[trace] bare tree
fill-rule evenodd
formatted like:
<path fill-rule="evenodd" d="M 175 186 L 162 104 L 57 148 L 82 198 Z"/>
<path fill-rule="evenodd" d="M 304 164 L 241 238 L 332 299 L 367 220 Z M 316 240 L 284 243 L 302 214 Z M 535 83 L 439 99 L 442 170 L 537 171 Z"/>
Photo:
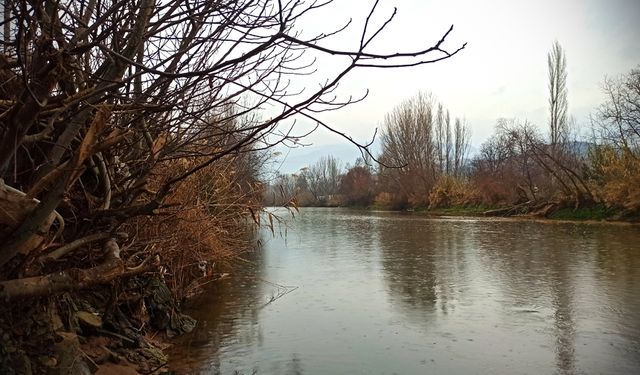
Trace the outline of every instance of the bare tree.
<path fill-rule="evenodd" d="M 438 165 L 440 171 L 444 171 L 446 162 L 445 151 L 446 138 L 445 133 L 445 118 L 443 105 L 439 102 L 438 106 L 435 123 L 434 134 L 436 146 L 437 153 Z"/>
<path fill-rule="evenodd" d="M 446 110 L 444 120 L 444 152 L 445 168 L 444 173 L 448 175 L 450 174 L 452 167 L 452 149 L 453 149 L 451 121 L 450 114 L 448 110 Z"/>
<path fill-rule="evenodd" d="M 566 59 L 564 51 L 559 42 L 555 41 L 548 55 L 549 98 L 550 114 L 549 128 L 550 136 L 550 147 L 535 147 L 535 153 L 539 163 L 549 172 L 552 185 L 559 184 L 561 190 L 566 197 L 574 196 L 576 207 L 593 202 L 593 197 L 583 178 L 578 171 L 584 166 L 576 154 L 575 142 L 571 143 L 568 115 L 567 82 Z"/>
<path fill-rule="evenodd" d="M 462 171 L 465 165 L 469 149 L 470 141 L 470 130 L 465 121 L 456 117 L 455 122 L 453 140 L 454 138 L 454 146 L 453 150 L 454 160 L 453 164 L 454 168 L 453 171 L 454 176 L 459 177 L 462 175 Z"/>
<path fill-rule="evenodd" d="M 323 202 L 327 200 L 329 196 L 334 195 L 338 193 L 341 176 L 342 164 L 338 159 L 328 154 L 309 167 L 303 170 L 303 176 L 307 182 L 307 186 L 317 202 Z"/>
<path fill-rule="evenodd" d="M 528 122 L 519 122 L 514 119 L 498 119 L 497 130 L 501 137 L 505 137 L 510 148 L 510 153 L 519 171 L 518 176 L 518 180 L 512 181 L 513 187 L 518 193 L 520 201 L 536 201 L 538 198 L 538 191 L 542 181 L 539 177 L 539 167 L 536 163 L 533 157 L 533 149 L 536 144 L 542 143 L 538 130 L 535 126 Z"/>
<path fill-rule="evenodd" d="M 557 151 L 566 140 L 568 136 L 568 125 L 567 120 L 568 112 L 567 85 L 566 57 L 563 48 L 557 40 L 553 44 L 551 51 L 548 54 L 547 63 L 548 61 L 548 69 L 549 109 L 550 113 L 549 126 L 550 141 L 553 149 Z"/>
<path fill-rule="evenodd" d="M 399 167 L 397 168 L 384 168 L 381 174 L 383 180 L 387 180 L 386 186 L 392 193 L 404 195 L 406 199 L 413 199 L 417 202 L 425 201 L 431 188 L 435 182 L 437 170 L 436 141 L 434 139 L 434 113 L 435 101 L 430 94 L 420 93 L 410 99 L 406 100 L 385 116 L 383 132 L 381 136 L 382 152 L 380 159 L 385 165 Z"/>
<path fill-rule="evenodd" d="M 515 202 L 522 205 L 521 210 L 534 210 L 544 206 L 545 215 L 550 210 L 565 206 L 569 199 L 573 199 L 576 208 L 594 202 L 593 195 L 590 188 L 579 171 L 583 164 L 571 158 L 569 154 L 553 154 L 549 145 L 544 143 L 536 127 L 528 122 L 521 122 L 511 119 L 499 119 L 496 134 L 487 144 L 483 145 L 481 154 L 482 158 L 475 163 L 475 180 L 485 180 L 486 185 L 487 176 L 482 176 L 483 173 L 497 174 L 497 184 L 504 186 L 501 190 L 513 190 L 517 193 Z"/>
<path fill-rule="evenodd" d="M 158 215 L 174 204 L 166 201 L 179 185 L 198 172 L 238 157 L 297 139 L 292 127 L 283 131 L 277 126 L 300 115 L 341 135 L 368 152 L 367 145 L 356 142 L 318 117 L 323 111 L 339 109 L 360 99 L 338 100 L 333 92 L 342 78 L 352 70 L 362 68 L 389 68 L 427 64 L 446 59 L 460 51 L 464 46 L 449 52 L 443 47 L 451 28 L 433 45 L 411 51 L 383 54 L 371 50 L 370 45 L 395 17 L 395 10 L 379 27 L 372 24 L 379 3 L 375 0 L 354 49 L 342 50 L 324 44 L 343 28 L 303 39 L 299 31 L 303 17 L 333 2 L 236 1 L 226 2 L 179 0 L 167 2 L 148 0 L 61 0 L 21 1 L 5 0 L 5 16 L 2 22 L 4 52 L 0 56 L 0 145 L 1 211 L 8 207 L 16 214 L 4 219 L 0 239 L 0 276 L 5 279 L 23 275 L 33 260 L 72 240 L 108 236 L 137 217 Z M 291 93 L 290 80 L 315 71 L 314 59 L 308 58 L 308 52 L 336 57 L 345 63 L 342 69 L 312 91 Z M 35 267 L 27 272 L 45 284 L 53 281 Z M 267 105 L 274 109 L 274 116 L 263 120 L 259 110 Z M 58 272 L 70 267 L 66 261 L 51 265 L 49 271 Z M 15 289 L 24 295 L 36 295 L 45 289 Z M 65 280 L 61 289 L 71 289 L 81 284 Z M 128 272 L 114 272 L 109 275 L 115 278 Z M 94 263 L 77 263 L 86 268 Z M 106 278 L 96 277 L 96 282 L 104 282 Z"/>
<path fill-rule="evenodd" d="M 467 124 L 456 118 L 452 127 L 450 113 L 429 94 L 420 93 L 414 97 L 402 103 L 386 116 L 382 136 L 382 153 L 380 159 L 386 166 L 393 166 L 401 168 L 383 168 L 381 187 L 397 193 L 401 193 L 414 200 L 413 204 L 424 204 L 433 186 L 442 175 L 460 177 L 468 153 L 470 132 Z"/>
<path fill-rule="evenodd" d="M 640 154 L 640 66 L 637 66 L 628 73 L 616 78 L 606 78 L 603 87 L 606 98 L 605 102 L 599 107 L 593 121 L 596 145 L 591 146 L 589 172 L 590 182 L 595 185 L 598 197 L 608 205 L 625 209 L 631 216 L 636 215 L 640 210 Z"/>
<path fill-rule="evenodd" d="M 604 142 L 613 144 L 619 149 L 631 156 L 640 158 L 640 65 L 625 75 L 616 79 L 606 78 L 604 84 L 604 92 L 606 96 L 606 100 L 598 109 L 597 115 L 595 118 L 595 123 L 601 138 Z"/>
<path fill-rule="evenodd" d="M 438 104 L 438 108 L 433 129 L 433 135 L 438 163 L 438 172 L 447 175 L 451 175 L 459 177 L 468 153 L 470 138 L 470 130 L 467 124 L 456 117 L 452 128 L 451 123 L 451 119 L 449 111 L 444 109 L 443 104 Z"/>

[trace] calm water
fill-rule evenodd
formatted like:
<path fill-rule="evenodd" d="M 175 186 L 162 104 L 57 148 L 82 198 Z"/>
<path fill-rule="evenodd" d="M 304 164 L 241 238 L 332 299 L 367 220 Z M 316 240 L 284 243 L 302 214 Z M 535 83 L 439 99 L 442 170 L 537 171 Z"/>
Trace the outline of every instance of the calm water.
<path fill-rule="evenodd" d="M 627 225 L 559 223 L 473 218 L 430 218 L 392 213 L 362 212 L 339 209 L 303 209 L 296 219 L 281 229 L 284 237 L 262 233 L 263 248 L 233 270 L 233 277 L 212 286 L 190 312 L 200 321 L 200 330 L 174 349 L 172 367 L 180 372 L 223 374 L 624 374 L 640 374 L 640 227 Z"/>

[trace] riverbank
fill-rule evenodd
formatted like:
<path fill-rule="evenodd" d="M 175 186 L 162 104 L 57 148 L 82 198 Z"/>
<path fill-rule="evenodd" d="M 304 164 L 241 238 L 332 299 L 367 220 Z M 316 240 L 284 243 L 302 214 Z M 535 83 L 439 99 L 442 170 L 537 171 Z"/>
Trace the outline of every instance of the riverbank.
<path fill-rule="evenodd" d="M 181 311 L 181 306 L 160 276 L 149 274 L 124 280 L 116 286 L 103 286 L 80 292 L 69 292 L 60 296 L 29 300 L 23 300 L 2 306 L 0 318 L 0 372 L 4 374 L 42 374 L 69 375 L 110 374 L 152 374 L 162 369 L 169 363 L 165 349 L 171 346 L 171 339 L 192 331 L 196 326 L 196 321 Z"/>
<path fill-rule="evenodd" d="M 595 205 L 579 208 L 563 207 L 547 212 L 546 216 L 538 212 L 518 212 L 515 210 L 508 214 L 493 214 L 504 212 L 511 207 L 503 206 L 497 206 L 493 207 L 480 205 L 476 206 L 454 206 L 438 208 L 423 208 L 395 209 L 388 207 L 376 205 L 365 207 L 347 207 L 353 209 L 386 211 L 395 212 L 405 212 L 418 215 L 433 216 L 460 216 L 483 217 L 507 217 L 530 218 L 563 221 L 592 221 L 623 222 L 636 223 L 640 222 L 640 213 L 616 208 L 608 208 L 603 205 Z"/>

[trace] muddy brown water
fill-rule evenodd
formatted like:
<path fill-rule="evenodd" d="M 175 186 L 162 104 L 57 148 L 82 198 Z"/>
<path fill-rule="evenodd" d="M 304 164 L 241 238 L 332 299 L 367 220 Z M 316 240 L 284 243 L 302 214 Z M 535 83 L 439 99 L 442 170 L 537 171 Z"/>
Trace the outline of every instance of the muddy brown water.
<path fill-rule="evenodd" d="M 183 338 L 171 353 L 171 367 L 180 373 L 239 374 L 640 374 L 640 226 L 629 225 L 541 222 L 523 220 L 447 217 L 431 218 L 397 213 L 305 208 L 287 227 L 276 228 L 276 237 L 266 230 L 261 234 L 262 249 L 237 266 L 229 279 L 213 284 L 191 307 L 190 313 L 200 321 L 197 333 Z"/>

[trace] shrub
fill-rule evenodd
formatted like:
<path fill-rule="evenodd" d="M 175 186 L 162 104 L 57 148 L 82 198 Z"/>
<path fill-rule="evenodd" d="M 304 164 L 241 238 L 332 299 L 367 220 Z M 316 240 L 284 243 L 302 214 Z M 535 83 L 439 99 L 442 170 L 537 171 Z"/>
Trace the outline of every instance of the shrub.
<path fill-rule="evenodd" d="M 251 248 L 253 225 L 250 218 L 251 214 L 257 215 L 261 206 L 262 185 L 242 172 L 244 162 L 230 156 L 226 162 L 214 164 L 195 173 L 180 184 L 166 201 L 170 205 L 175 205 L 175 209 L 169 209 L 161 215 L 137 218 L 127 227 L 130 237 L 137 238 L 138 242 L 146 244 L 143 254 L 155 253 L 162 258 L 162 263 L 166 265 L 166 283 L 179 298 L 191 294 L 201 281 L 219 271 L 219 266 Z M 162 166 L 157 173 L 158 181 L 163 176 L 174 175 L 192 167 L 191 162 L 181 160 Z"/>
<path fill-rule="evenodd" d="M 640 161 L 634 154 L 616 149 L 612 146 L 605 145 L 592 148 L 590 156 L 592 163 L 589 173 L 591 180 L 597 195 L 609 206 L 621 207 L 633 211 L 640 211 Z"/>
<path fill-rule="evenodd" d="M 468 182 L 456 177 L 444 175 L 437 180 L 429 196 L 429 209 L 440 208 L 444 208 L 454 206 L 460 206 L 479 205 L 481 202 L 481 197 Z"/>
<path fill-rule="evenodd" d="M 405 209 L 409 207 L 409 203 L 408 199 L 406 195 L 400 194 L 395 194 L 387 192 L 382 192 L 376 195 L 374 202 L 376 206 L 378 206 L 398 210 Z"/>

